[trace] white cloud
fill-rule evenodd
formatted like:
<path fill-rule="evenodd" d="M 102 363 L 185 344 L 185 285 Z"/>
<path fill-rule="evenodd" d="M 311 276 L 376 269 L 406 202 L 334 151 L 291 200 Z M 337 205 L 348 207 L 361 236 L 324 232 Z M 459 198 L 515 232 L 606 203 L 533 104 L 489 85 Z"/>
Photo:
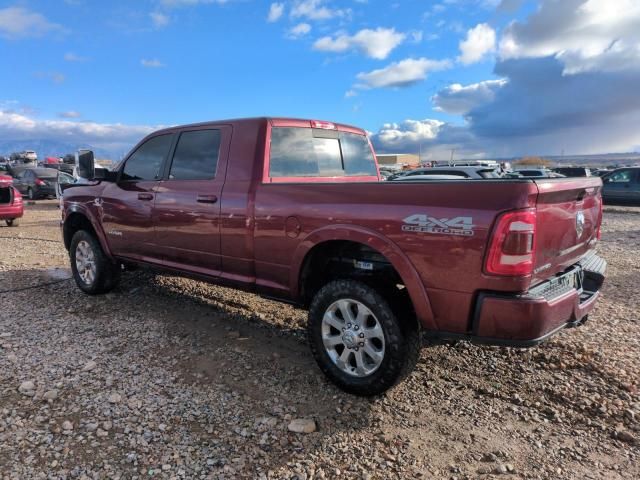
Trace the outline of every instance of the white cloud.
<path fill-rule="evenodd" d="M 409 146 L 417 145 L 421 142 L 428 141 L 436 139 L 441 128 L 445 122 L 431 119 L 423 120 L 406 120 L 400 124 L 394 123 L 384 124 L 375 136 L 376 140 L 381 144 L 385 150 L 397 148 L 404 150 Z"/>
<path fill-rule="evenodd" d="M 76 54 L 72 52 L 67 52 L 63 57 L 65 61 L 70 62 L 85 62 L 89 60 L 87 57 L 83 57 Z"/>
<path fill-rule="evenodd" d="M 326 0 L 296 0 L 291 9 L 291 18 L 305 18 L 317 21 L 322 20 L 326 20 L 337 17 L 345 17 L 350 15 L 351 13 L 350 9 L 334 9 L 326 6 Z"/>
<path fill-rule="evenodd" d="M 328 36 L 318 39 L 314 44 L 314 49 L 322 51 L 326 51 L 340 53 L 355 49 L 361 51 L 370 58 L 379 59 L 384 59 L 388 57 L 391 52 L 405 40 L 406 34 L 397 32 L 392 28 L 378 28 L 374 30 L 368 29 L 364 29 L 351 36 L 343 34 L 339 35 L 334 38 Z"/>
<path fill-rule="evenodd" d="M 118 152 L 126 151 L 143 137 L 161 127 L 140 126 L 117 124 L 106 124 L 91 122 L 78 122 L 67 120 L 42 120 L 23 114 L 4 110 L 0 110 L 0 140 L 23 140 L 28 139 L 53 140 L 82 145 L 89 145 Z"/>
<path fill-rule="evenodd" d="M 146 68 L 161 68 L 166 67 L 166 64 L 162 63 L 160 60 L 156 59 L 142 59 L 141 61 L 141 65 Z"/>
<path fill-rule="evenodd" d="M 288 38 L 296 39 L 306 35 L 310 33 L 312 29 L 311 25 L 307 23 L 300 23 L 291 28 L 287 33 Z"/>
<path fill-rule="evenodd" d="M 574 74 L 585 71 L 611 71 L 640 68 L 640 3 L 636 0 L 564 0 L 560 2 L 549 0 L 541 0 L 540 8 L 523 22 L 512 22 L 506 29 L 499 45 L 500 56 L 504 59 L 555 56 L 565 65 L 565 74 Z"/>
<path fill-rule="evenodd" d="M 167 26 L 170 22 L 170 17 L 164 13 L 158 12 L 151 12 L 149 15 L 154 26 L 154 27 L 159 29 Z"/>
<path fill-rule="evenodd" d="M 384 68 L 365 73 L 358 74 L 357 78 L 360 83 L 357 87 L 362 88 L 406 87 L 416 83 L 425 79 L 429 72 L 441 70 L 449 68 L 452 63 L 448 60 L 433 60 L 426 58 L 411 59 L 409 58 L 392 64 Z"/>
<path fill-rule="evenodd" d="M 30 11 L 22 7 L 9 7 L 0 10 L 0 36 L 9 39 L 17 39 L 31 37 L 41 37 L 48 33 L 57 32 L 64 32 L 64 28 L 60 25 L 49 21 L 40 13 Z"/>
<path fill-rule="evenodd" d="M 431 100 L 435 106 L 435 110 L 445 112 L 451 114 L 464 115 L 475 108 L 493 101 L 497 91 L 505 85 L 507 81 L 503 79 L 497 80 L 489 80 L 464 86 L 458 83 L 450 85 L 433 96 Z"/>
<path fill-rule="evenodd" d="M 459 61 L 466 65 L 481 61 L 486 55 L 495 51 L 496 43 L 496 31 L 486 23 L 482 23 L 477 25 L 468 31 L 465 39 L 459 43 L 460 52 Z"/>
<path fill-rule="evenodd" d="M 283 15 L 285 6 L 284 3 L 271 3 L 267 19 L 268 22 L 275 22 L 279 20 Z"/>
<path fill-rule="evenodd" d="M 62 112 L 57 115 L 61 118 L 70 119 L 80 118 L 81 116 L 80 112 L 74 111 L 65 111 L 67 112 Z"/>

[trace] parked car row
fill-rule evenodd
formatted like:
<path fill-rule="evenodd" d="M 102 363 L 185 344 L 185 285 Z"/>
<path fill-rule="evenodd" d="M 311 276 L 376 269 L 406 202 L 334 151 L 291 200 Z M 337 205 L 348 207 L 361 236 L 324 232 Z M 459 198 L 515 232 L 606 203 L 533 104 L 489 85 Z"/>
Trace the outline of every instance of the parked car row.
<path fill-rule="evenodd" d="M 388 181 L 412 182 L 446 180 L 496 179 L 501 178 L 509 179 L 524 178 L 546 178 L 583 177 L 600 176 L 603 181 L 603 198 L 607 203 L 623 202 L 640 203 L 640 167 L 628 167 L 611 170 L 600 170 L 593 172 L 587 167 L 560 167 L 552 169 L 542 168 L 522 168 L 511 171 L 503 171 L 498 167 L 476 166 L 453 166 L 449 167 L 417 168 L 412 170 L 390 173 L 384 178 Z"/>

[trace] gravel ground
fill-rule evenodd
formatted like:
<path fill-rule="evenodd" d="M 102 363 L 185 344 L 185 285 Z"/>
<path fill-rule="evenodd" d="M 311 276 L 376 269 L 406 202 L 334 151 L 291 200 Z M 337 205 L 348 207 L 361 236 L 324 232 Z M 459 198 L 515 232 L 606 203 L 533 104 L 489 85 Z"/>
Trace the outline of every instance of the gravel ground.
<path fill-rule="evenodd" d="M 118 290 L 101 297 L 84 296 L 69 279 L 68 258 L 59 239 L 55 201 L 29 205 L 20 228 L 0 228 L 0 292 L 51 282 L 47 287 L 0 294 L 0 479 L 58 478 L 449 478 L 640 479 L 640 291 L 640 208 L 607 208 L 600 251 L 609 261 L 608 279 L 599 306 L 585 326 L 564 332 L 542 346 L 528 350 L 482 347 L 462 343 L 425 349 L 415 374 L 384 397 L 366 400 L 344 394 L 323 379 L 304 343 L 305 312 L 247 294 L 174 277 L 135 272 L 126 274 Z M 310 433 L 293 433 L 290 428 L 314 430 Z"/>

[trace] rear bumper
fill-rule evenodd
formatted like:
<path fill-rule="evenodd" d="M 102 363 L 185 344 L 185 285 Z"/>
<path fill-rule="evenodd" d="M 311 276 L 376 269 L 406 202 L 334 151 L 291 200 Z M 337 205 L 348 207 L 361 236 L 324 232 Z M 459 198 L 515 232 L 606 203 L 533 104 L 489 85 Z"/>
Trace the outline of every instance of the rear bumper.
<path fill-rule="evenodd" d="M 470 334 L 464 335 L 442 333 L 435 336 L 440 340 L 451 340 L 464 339 L 477 343 L 521 347 L 529 347 L 540 343 L 564 328 L 579 326 L 585 322 L 589 313 L 594 309 L 605 276 L 606 261 L 592 253 L 563 273 L 536 286 L 524 295 L 508 295 L 491 292 L 483 292 L 478 295 L 472 321 L 472 330 Z"/>
<path fill-rule="evenodd" d="M 17 206 L 13 205 L 9 206 L 0 204 L 0 220 L 8 220 L 22 217 L 24 212 L 23 205 L 19 205 Z"/>

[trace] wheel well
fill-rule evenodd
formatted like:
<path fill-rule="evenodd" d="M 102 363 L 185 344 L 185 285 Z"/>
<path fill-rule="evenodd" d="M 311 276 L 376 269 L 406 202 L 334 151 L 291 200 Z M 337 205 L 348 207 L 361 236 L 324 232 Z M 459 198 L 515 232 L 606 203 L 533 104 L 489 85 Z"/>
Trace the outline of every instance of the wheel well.
<path fill-rule="evenodd" d="M 386 298 L 400 319 L 413 319 L 408 325 L 420 327 L 410 297 L 402 279 L 396 270 L 386 257 L 376 250 L 364 244 L 351 241 L 336 240 L 325 242 L 315 246 L 307 254 L 304 261 L 299 280 L 301 298 L 304 305 L 308 307 L 316 294 L 322 287 L 331 281 L 339 279 L 354 279 L 363 282 L 376 290 Z"/>
<path fill-rule="evenodd" d="M 69 250 L 73 236 L 80 230 L 85 230 L 91 233 L 95 236 L 95 231 L 89 219 L 84 214 L 78 213 L 72 213 L 64 222 L 63 232 L 64 244 L 66 249 Z"/>

